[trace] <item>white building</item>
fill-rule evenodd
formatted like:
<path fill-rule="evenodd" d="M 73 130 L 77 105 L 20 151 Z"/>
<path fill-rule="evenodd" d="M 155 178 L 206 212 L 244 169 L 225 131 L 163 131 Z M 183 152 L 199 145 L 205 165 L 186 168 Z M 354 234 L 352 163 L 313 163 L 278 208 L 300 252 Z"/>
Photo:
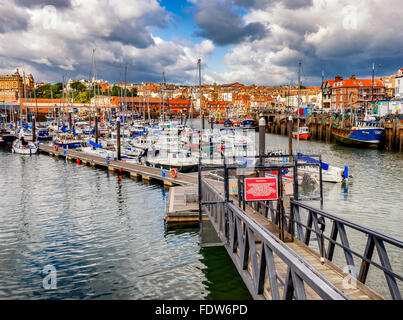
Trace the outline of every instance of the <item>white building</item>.
<path fill-rule="evenodd" d="M 399 99 L 403 99 L 403 68 L 399 70 L 395 79 L 395 97 Z"/>
<path fill-rule="evenodd" d="M 221 100 L 223 101 L 232 102 L 233 98 L 232 100 L 232 92 L 223 92 L 221 95 Z"/>

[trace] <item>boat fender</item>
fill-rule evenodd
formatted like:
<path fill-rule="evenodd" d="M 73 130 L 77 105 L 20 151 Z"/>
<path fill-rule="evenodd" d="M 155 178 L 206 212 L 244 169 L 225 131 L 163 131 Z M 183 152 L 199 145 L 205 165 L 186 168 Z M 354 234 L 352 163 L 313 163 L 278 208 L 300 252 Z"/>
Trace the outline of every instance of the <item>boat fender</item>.
<path fill-rule="evenodd" d="M 54 147 L 55 152 L 56 151 L 58 151 L 58 146 L 56 144 Z"/>
<path fill-rule="evenodd" d="M 344 179 L 348 179 L 349 178 L 348 171 L 348 166 L 345 166 L 343 173 L 343 177 Z"/>
<path fill-rule="evenodd" d="M 171 176 L 172 178 L 176 178 L 177 176 L 177 169 L 176 168 L 172 168 L 170 171 Z"/>

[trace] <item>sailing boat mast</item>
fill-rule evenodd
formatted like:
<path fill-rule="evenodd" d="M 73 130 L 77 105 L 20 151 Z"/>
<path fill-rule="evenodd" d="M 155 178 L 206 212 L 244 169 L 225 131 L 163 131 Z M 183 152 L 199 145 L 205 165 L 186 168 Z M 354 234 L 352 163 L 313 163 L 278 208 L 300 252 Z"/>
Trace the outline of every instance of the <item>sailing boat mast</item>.
<path fill-rule="evenodd" d="M 199 57 L 198 62 L 198 68 L 199 86 L 199 90 L 200 108 L 200 119 L 201 123 L 200 128 L 203 129 L 204 129 L 203 127 L 202 114 L 203 116 L 202 105 L 202 97 L 201 80 L 201 60 Z"/>
<path fill-rule="evenodd" d="M 97 109 L 96 88 L 97 82 L 96 67 L 95 56 L 95 52 L 96 48 L 94 48 L 93 51 L 93 60 L 94 76 L 94 80 L 95 84 L 94 85 L 94 104 L 95 112 L 95 116 L 97 116 Z"/>
<path fill-rule="evenodd" d="M 163 122 L 165 119 L 165 104 L 164 100 L 165 92 L 165 74 L 166 73 L 162 72 L 162 99 L 163 115 Z"/>
<path fill-rule="evenodd" d="M 200 156 L 201 158 L 202 152 L 202 135 L 203 125 L 202 104 L 202 100 L 201 81 L 201 59 L 199 58 L 197 62 L 198 69 L 199 83 L 199 95 L 200 103 L 199 101 L 200 120 L 200 129 L 199 144 L 199 148 Z"/>
<path fill-rule="evenodd" d="M 127 76 L 127 63 L 125 64 L 125 68 L 124 85 L 124 106 L 125 114 L 125 118 L 127 121 L 127 92 L 126 88 Z M 126 127 L 126 121 L 125 122 L 125 129 Z"/>
<path fill-rule="evenodd" d="M 373 107 L 374 93 L 374 79 L 375 67 L 375 63 L 373 63 L 372 72 L 372 76 L 371 91 L 371 107 Z"/>
<path fill-rule="evenodd" d="M 300 120 L 300 99 L 301 81 L 301 61 L 299 61 L 298 66 L 298 93 L 297 112 L 297 150 L 299 146 L 299 140 Z"/>
<path fill-rule="evenodd" d="M 23 73 L 23 80 L 24 96 L 24 102 L 26 117 L 25 121 L 28 122 L 28 107 L 26 102 L 27 100 L 27 94 L 26 85 L 25 70 Z"/>

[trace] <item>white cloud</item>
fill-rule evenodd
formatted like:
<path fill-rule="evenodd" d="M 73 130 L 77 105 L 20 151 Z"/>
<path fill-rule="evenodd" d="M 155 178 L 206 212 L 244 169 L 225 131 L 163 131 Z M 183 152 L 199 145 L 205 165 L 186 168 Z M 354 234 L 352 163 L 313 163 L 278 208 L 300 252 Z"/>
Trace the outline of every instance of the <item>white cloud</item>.
<path fill-rule="evenodd" d="M 18 67 L 33 75 L 39 81 L 60 81 L 62 75 L 67 73 L 69 77 L 81 76 L 87 78 L 91 68 L 92 49 L 96 47 L 97 77 L 117 80 L 125 63 L 128 64 L 129 74 L 134 81 L 147 81 L 160 79 L 160 75 L 165 69 L 167 78 L 189 81 L 189 69 L 194 68 L 198 57 L 210 54 L 214 49 L 213 43 L 207 39 L 195 44 L 176 41 L 166 41 L 152 34 L 150 24 L 161 26 L 170 19 L 170 14 L 163 9 L 157 0 L 126 0 L 117 2 L 106 0 L 72 0 L 70 6 L 66 5 L 60 8 L 50 5 L 34 5 L 24 7 L 11 2 L 8 7 L 0 4 L 0 14 L 10 12 L 10 6 L 21 16 L 25 16 L 28 22 L 11 30 L 0 30 L 0 70 L 4 70 L 8 73 L 13 72 Z"/>
<path fill-rule="evenodd" d="M 399 18 L 403 16 L 403 3 L 399 0 L 357 0 L 353 2 L 345 0 L 314 0 L 311 6 L 302 7 L 297 10 L 288 7 L 279 1 L 275 4 L 253 8 L 244 17 L 246 23 L 259 22 L 270 28 L 270 32 L 264 38 L 249 42 L 245 41 L 233 47 L 226 56 L 225 61 L 228 72 L 217 74 L 212 73 L 208 76 L 214 80 L 225 82 L 235 81 L 268 84 L 281 84 L 297 80 L 297 68 L 298 60 L 302 60 L 306 76 L 319 79 L 323 68 L 331 76 L 339 72 L 348 76 L 354 73 L 365 73 L 375 61 L 382 64 L 384 74 L 392 73 L 399 67 L 403 57 L 403 38 L 398 36 L 399 30 L 403 30 L 403 19 Z"/>

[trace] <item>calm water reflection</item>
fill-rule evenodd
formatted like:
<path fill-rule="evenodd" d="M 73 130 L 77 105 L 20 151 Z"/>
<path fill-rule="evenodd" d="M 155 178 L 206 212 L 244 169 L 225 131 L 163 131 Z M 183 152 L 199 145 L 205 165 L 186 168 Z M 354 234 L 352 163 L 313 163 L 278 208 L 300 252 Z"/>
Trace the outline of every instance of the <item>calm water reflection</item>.
<path fill-rule="evenodd" d="M 26 157 L 0 151 L 0 299 L 215 299 L 247 299 L 251 297 L 223 248 L 200 249 L 198 228 L 167 228 L 163 220 L 168 191 L 159 185 L 133 181 L 127 178 L 120 179 L 117 175 L 62 160 L 56 160 L 45 155 Z M 57 290 L 43 290 L 43 280 L 45 275 L 42 271 L 47 264 L 56 268 Z"/>

